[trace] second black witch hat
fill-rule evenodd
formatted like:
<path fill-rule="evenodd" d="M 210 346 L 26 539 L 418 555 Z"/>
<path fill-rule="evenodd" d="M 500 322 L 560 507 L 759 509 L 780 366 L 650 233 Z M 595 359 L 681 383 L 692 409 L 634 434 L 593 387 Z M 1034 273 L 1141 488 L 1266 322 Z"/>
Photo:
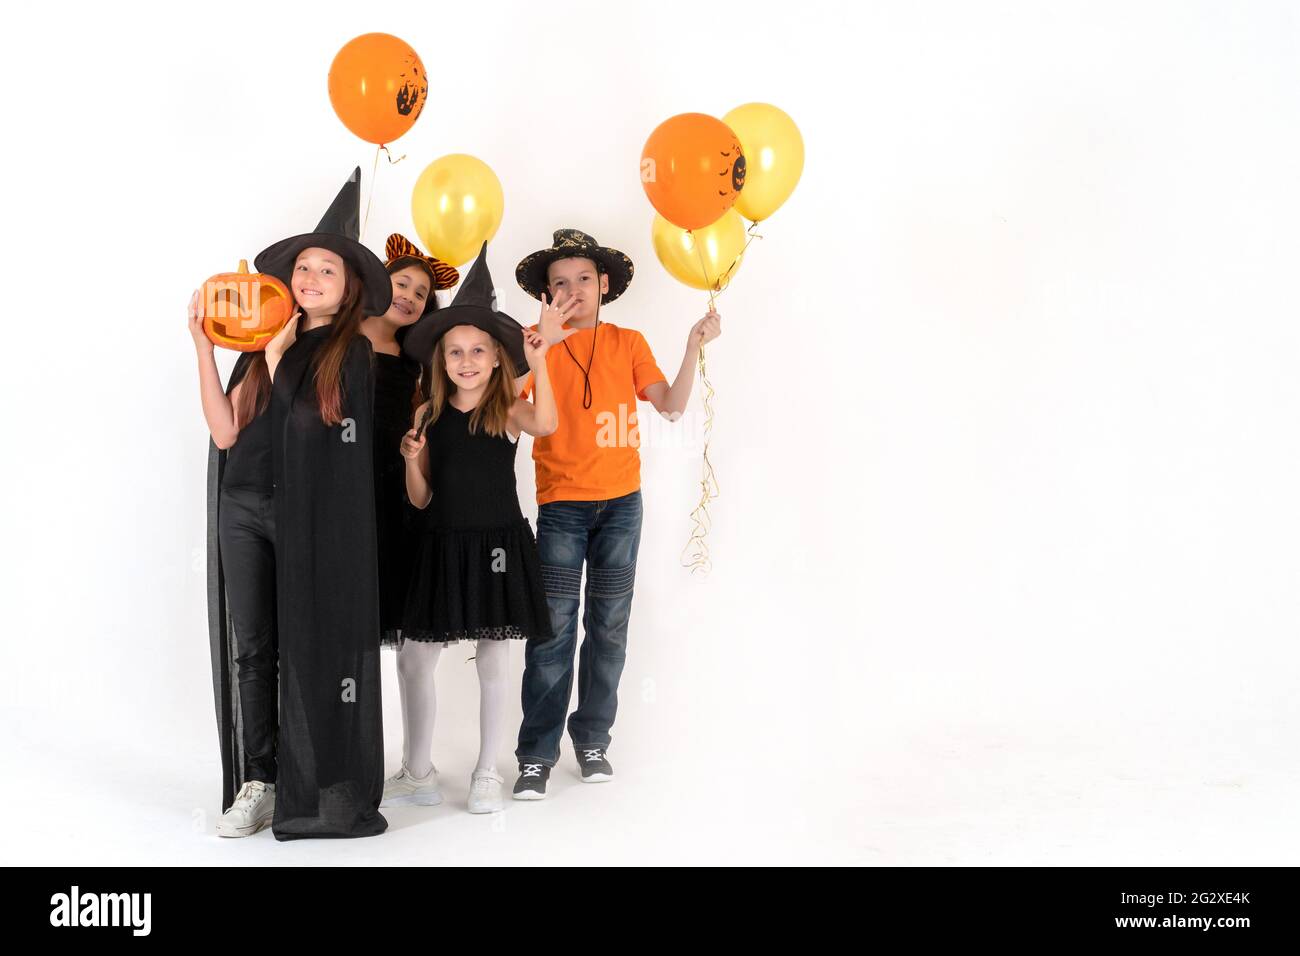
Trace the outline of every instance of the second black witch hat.
<path fill-rule="evenodd" d="M 405 335 L 402 345 L 402 351 L 422 364 L 429 362 L 436 342 L 450 329 L 459 325 L 472 325 L 488 333 L 504 346 L 514 366 L 516 377 L 528 371 L 523 342 L 523 327 L 510 316 L 497 310 L 496 295 L 486 261 L 487 245 L 485 240 L 478 257 L 461 283 L 451 305 L 427 314 L 413 325 Z"/>

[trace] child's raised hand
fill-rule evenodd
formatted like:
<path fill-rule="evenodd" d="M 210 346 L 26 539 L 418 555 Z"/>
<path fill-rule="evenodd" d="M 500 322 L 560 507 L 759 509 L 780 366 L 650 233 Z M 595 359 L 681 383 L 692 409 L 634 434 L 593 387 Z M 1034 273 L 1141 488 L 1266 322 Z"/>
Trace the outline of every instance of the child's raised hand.
<path fill-rule="evenodd" d="M 296 340 L 296 332 L 297 322 L 301 315 L 301 310 L 297 309 L 285 325 L 267 344 L 266 351 L 272 355 L 281 356 Z"/>
<path fill-rule="evenodd" d="M 536 372 L 545 362 L 545 357 L 550 346 L 543 335 L 533 330 L 524 330 L 524 346 L 525 356 L 530 370 Z"/>
<path fill-rule="evenodd" d="M 400 448 L 402 456 L 408 460 L 414 461 L 423 449 L 426 443 L 426 438 L 418 433 L 417 429 L 413 427 L 403 437 Z"/>
<path fill-rule="evenodd" d="M 720 324 L 720 314 L 711 308 L 707 315 L 699 321 L 692 327 L 689 338 L 690 345 L 701 347 L 719 337 L 721 333 Z"/>
<path fill-rule="evenodd" d="M 542 306 L 538 324 L 538 330 L 550 345 L 558 344 L 579 330 L 573 329 L 563 329 L 562 325 L 568 319 L 576 304 L 576 300 L 566 297 L 554 302 L 549 302 L 544 292 L 541 298 Z"/>
<path fill-rule="evenodd" d="M 200 354 L 211 354 L 213 350 L 213 343 L 207 336 L 203 329 L 204 311 L 203 296 L 201 290 L 195 290 L 188 306 L 188 326 L 196 347 Z"/>

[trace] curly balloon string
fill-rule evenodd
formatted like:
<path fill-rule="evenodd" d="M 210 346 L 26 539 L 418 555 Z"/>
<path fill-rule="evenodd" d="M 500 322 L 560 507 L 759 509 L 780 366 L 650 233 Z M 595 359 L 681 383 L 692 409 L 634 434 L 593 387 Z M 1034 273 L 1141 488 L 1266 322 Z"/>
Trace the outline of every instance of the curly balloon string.
<path fill-rule="evenodd" d="M 700 501 L 690 515 L 693 526 L 689 539 L 682 552 L 682 565 L 691 569 L 692 573 L 701 572 L 707 575 L 712 566 L 706 538 L 711 526 L 707 503 L 721 493 L 708 453 L 713 421 L 712 401 L 714 392 L 708 378 L 705 360 L 705 350 L 701 346 L 698 365 L 699 373 L 705 388 L 703 403 L 705 411 L 703 464 Z"/>
<path fill-rule="evenodd" d="M 705 389 L 703 403 L 705 411 L 703 465 L 700 501 L 691 513 L 692 531 L 682 553 L 682 565 L 691 568 L 692 573 L 702 572 L 706 575 L 712 566 L 706 537 L 712 526 L 707 503 L 720 495 L 720 489 L 709 455 L 709 449 L 714 418 L 712 402 L 715 394 L 707 374 L 705 350 L 701 345 L 698 364 L 699 375 Z M 688 230 L 700 261 L 701 273 L 707 285 L 710 311 L 716 310 L 716 297 L 728 288 L 731 278 L 753 240 L 763 238 L 756 230 L 759 222 L 752 222 L 747 230 L 747 240 L 741 251 L 715 282 L 709 279 L 707 263 L 692 230 Z"/>
<path fill-rule="evenodd" d="M 681 565 L 690 568 L 691 572 L 707 574 L 711 568 L 707 537 L 711 524 L 707 503 L 720 495 L 720 489 L 709 456 L 709 448 L 714 416 L 712 402 L 715 394 L 707 374 L 705 348 L 701 344 L 698 362 L 698 371 L 705 390 L 703 401 L 705 413 L 703 463 L 700 501 L 691 513 L 692 531 L 682 552 Z M 690 235 L 699 255 L 702 274 L 709 283 L 707 266 L 698 242 Z M 715 298 L 714 287 L 719 284 L 710 282 L 708 292 L 711 312 L 714 308 Z M 734 268 L 734 264 L 727 271 L 728 275 Z"/>
<path fill-rule="evenodd" d="M 395 165 L 406 158 L 405 154 L 394 160 L 386 145 L 380 144 L 377 148 L 372 169 L 371 189 L 367 200 L 365 213 L 358 240 L 363 242 L 377 181 L 378 160 L 381 152 L 385 154 L 390 165 Z"/>

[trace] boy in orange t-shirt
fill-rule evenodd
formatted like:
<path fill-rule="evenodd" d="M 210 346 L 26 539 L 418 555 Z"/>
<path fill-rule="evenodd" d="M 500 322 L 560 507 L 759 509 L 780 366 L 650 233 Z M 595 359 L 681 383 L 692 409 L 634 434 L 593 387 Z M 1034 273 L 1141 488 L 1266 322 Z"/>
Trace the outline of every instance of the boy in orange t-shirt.
<path fill-rule="evenodd" d="M 583 640 L 579 655 L 577 708 L 566 720 L 584 782 L 608 781 L 614 772 L 606 756 L 624 661 L 642 517 L 636 400 L 648 401 L 663 416 L 675 421 L 687 407 L 700 348 L 720 334 L 720 316 L 712 310 L 692 327 L 678 374 L 670 386 L 641 333 L 599 320 L 600 305 L 618 299 L 631 281 L 634 266 L 622 252 L 601 246 L 590 236 L 573 228 L 555 231 L 552 246 L 525 257 L 515 271 L 520 287 L 543 303 L 538 328 L 550 344 L 546 363 L 560 415 L 557 431 L 534 441 L 538 504 L 537 539 L 554 638 L 527 642 L 522 694 L 523 716 L 516 755 L 521 768 L 514 789 L 515 799 L 543 799 L 550 771 L 558 759 L 572 687 L 583 564 L 587 570 Z"/>

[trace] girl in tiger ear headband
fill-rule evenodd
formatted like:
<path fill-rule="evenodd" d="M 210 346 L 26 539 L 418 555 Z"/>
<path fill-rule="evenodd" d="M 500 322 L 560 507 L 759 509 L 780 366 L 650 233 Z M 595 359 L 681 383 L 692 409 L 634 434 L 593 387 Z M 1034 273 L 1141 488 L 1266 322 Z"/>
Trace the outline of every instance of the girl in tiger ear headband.
<path fill-rule="evenodd" d="M 681 417 L 689 398 L 701 346 L 720 335 L 720 316 L 713 310 L 691 327 L 678 375 L 670 387 L 641 333 L 599 319 L 601 307 L 622 296 L 635 271 L 629 257 L 576 229 L 555 230 L 552 246 L 525 257 L 515 270 L 519 286 L 543 303 L 538 329 L 552 347 L 545 358 L 562 424 L 555 434 L 534 441 L 538 511 L 537 535 L 554 638 L 527 643 L 515 799 L 533 800 L 545 798 L 548 777 L 559 757 L 573 675 L 582 570 L 586 563 L 584 638 L 580 654 L 577 709 L 566 721 L 584 783 L 612 780 L 613 771 L 607 755 L 625 654 L 642 518 L 636 401 L 646 401 L 671 421 Z"/>
<path fill-rule="evenodd" d="M 373 347 L 375 367 L 374 436 L 374 465 L 381 634 L 388 640 L 397 639 L 416 538 L 415 516 L 407 500 L 405 490 L 405 465 L 400 448 L 404 434 L 411 428 L 413 409 L 427 397 L 420 392 L 428 387 L 427 375 L 422 380 L 420 363 L 401 352 L 401 344 L 412 325 L 437 309 L 436 291 L 453 288 L 459 280 L 458 270 L 434 256 L 428 256 L 401 234 L 391 234 L 385 245 L 385 266 L 392 283 L 392 303 L 385 314 L 367 317 L 360 328 Z"/>

